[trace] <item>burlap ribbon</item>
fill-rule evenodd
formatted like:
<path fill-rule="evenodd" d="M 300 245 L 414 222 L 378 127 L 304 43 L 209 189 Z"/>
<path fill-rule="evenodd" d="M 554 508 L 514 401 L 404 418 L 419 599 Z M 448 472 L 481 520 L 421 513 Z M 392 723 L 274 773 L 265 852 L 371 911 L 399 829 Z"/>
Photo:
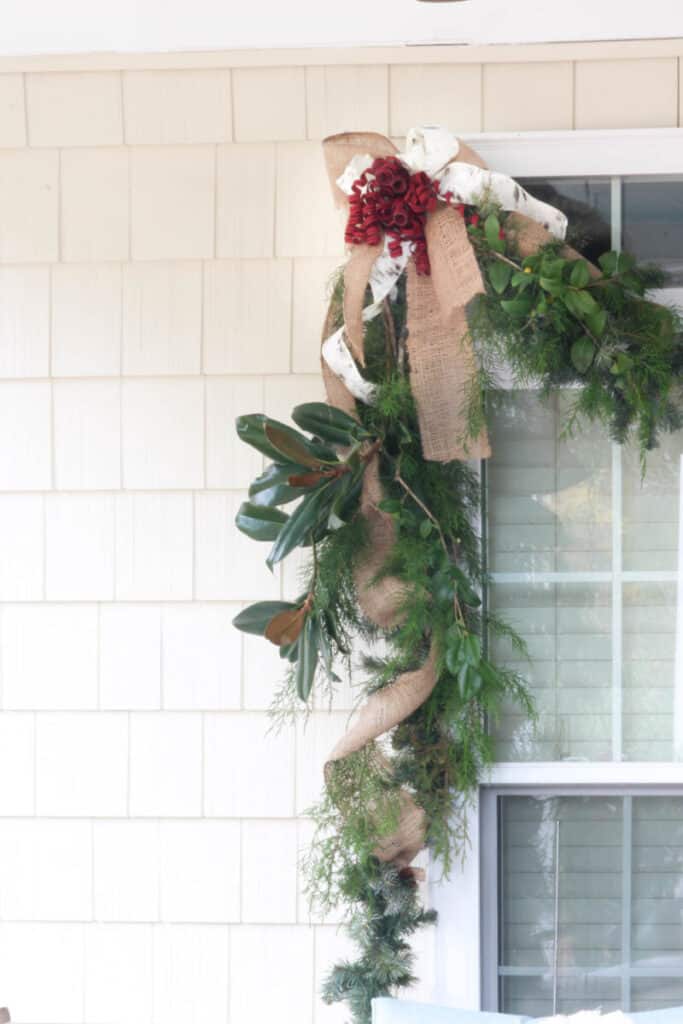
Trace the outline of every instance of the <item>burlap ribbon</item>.
<path fill-rule="evenodd" d="M 425 232 L 432 270 L 431 276 L 418 276 L 411 261 L 408 271 L 408 347 L 411 386 L 417 406 L 423 452 L 426 459 L 443 462 L 460 459 L 489 457 L 490 450 L 485 430 L 472 439 L 467 432 L 467 406 L 476 369 L 472 345 L 468 335 L 465 308 L 474 296 L 485 290 L 476 255 L 470 244 L 463 218 L 451 207 L 442 205 L 428 215 Z M 371 269 L 382 247 L 352 246 L 344 272 L 344 321 L 347 342 L 357 362 L 364 365 L 362 309 Z M 395 156 L 397 149 L 390 140 L 376 133 L 343 133 L 324 140 L 324 154 L 333 194 L 338 205 L 346 205 L 348 201 L 336 181 L 354 156 L 368 154 L 373 157 Z M 461 141 L 455 160 L 481 167 L 486 164 Z"/>
<path fill-rule="evenodd" d="M 481 274 L 462 216 L 450 206 L 441 206 L 428 215 L 425 229 L 432 275 L 419 276 L 411 260 L 407 269 L 407 318 L 410 383 L 418 412 L 424 458 L 444 462 L 456 459 L 485 458 L 491 454 L 485 430 L 476 437 L 468 437 L 466 405 L 478 370 L 467 326 L 466 307 L 472 298 L 485 290 Z M 385 631 L 399 624 L 407 594 L 399 579 L 381 574 L 395 541 L 393 519 L 379 508 L 382 492 L 379 471 L 379 455 L 375 455 L 365 471 L 360 510 L 367 523 L 369 538 L 363 561 L 354 572 L 359 605 L 369 620 Z M 395 682 L 370 697 L 330 755 L 325 771 L 328 778 L 337 762 L 359 751 L 400 723 L 424 703 L 436 684 L 436 652 L 433 646 L 421 667 L 399 677 Z M 382 246 L 353 246 L 344 273 L 343 315 L 346 339 L 356 361 L 364 366 L 362 311 L 370 273 Z M 393 862 L 399 868 L 407 867 L 425 845 L 426 815 L 405 790 L 400 795 L 399 823 L 395 832 L 382 841 L 374 851 L 380 860 Z M 397 150 L 384 136 L 368 133 L 351 133 L 330 137 L 324 144 L 327 168 L 336 202 L 344 205 L 348 200 L 336 181 L 355 155 L 390 156 Z M 517 212 L 508 218 L 506 227 L 522 256 L 529 255 L 553 237 L 544 226 Z M 323 359 L 323 374 L 329 403 L 355 416 L 355 398 Z M 482 168 L 486 166 L 470 148 L 460 142 L 456 159 Z M 334 329 L 337 312 L 331 304 L 323 331 L 323 343 Z M 565 246 L 564 254 L 571 258 L 579 255 Z"/>
<path fill-rule="evenodd" d="M 467 438 L 466 402 L 476 368 L 464 307 L 484 286 L 476 257 L 470 244 L 463 218 L 454 209 L 443 206 L 427 216 L 426 235 L 432 271 L 431 276 L 418 276 L 411 261 L 407 281 L 407 319 L 410 380 L 417 407 L 425 459 L 441 461 L 488 457 L 490 450 L 485 430 L 477 438 Z M 390 629 L 399 623 L 406 592 L 398 578 L 379 575 L 395 541 L 393 519 L 379 508 L 382 492 L 379 476 L 379 459 L 376 455 L 366 469 L 361 500 L 361 514 L 365 517 L 370 535 L 363 561 L 354 572 L 359 603 L 367 618 L 382 629 Z M 428 698 L 436 683 L 436 653 L 432 647 L 422 667 L 399 677 L 393 684 L 371 696 L 331 754 L 325 769 L 327 778 L 336 762 L 362 749 L 410 716 Z M 347 342 L 356 360 L 364 366 L 362 313 L 370 272 L 382 246 L 353 246 L 344 270 L 343 317 Z M 405 790 L 400 794 L 399 827 L 381 842 L 375 852 L 380 860 L 390 861 L 400 868 L 408 866 L 425 844 L 426 815 Z M 348 201 L 335 182 L 354 155 L 367 152 L 374 157 L 396 154 L 396 149 L 389 139 L 370 133 L 348 133 L 327 139 L 323 145 L 332 191 L 340 206 Z M 354 415 L 356 401 L 323 359 L 322 368 L 328 402 Z M 461 144 L 457 159 L 483 166 L 483 162 L 467 147 Z M 335 312 L 331 304 L 323 331 L 323 342 L 334 328 Z"/>

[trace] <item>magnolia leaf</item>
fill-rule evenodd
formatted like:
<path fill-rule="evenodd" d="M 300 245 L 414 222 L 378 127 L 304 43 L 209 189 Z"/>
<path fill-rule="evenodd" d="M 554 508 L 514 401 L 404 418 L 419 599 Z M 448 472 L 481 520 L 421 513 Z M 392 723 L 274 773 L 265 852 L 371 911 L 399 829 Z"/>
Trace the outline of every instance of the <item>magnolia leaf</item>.
<path fill-rule="evenodd" d="M 333 613 L 330 609 L 325 609 L 322 613 L 326 630 L 328 635 L 333 641 L 340 653 L 348 655 L 350 652 L 339 631 L 339 624 Z"/>
<path fill-rule="evenodd" d="M 295 663 L 298 658 L 298 641 L 291 644 L 281 646 L 279 651 L 280 657 L 287 660 L 291 663 Z"/>
<path fill-rule="evenodd" d="M 288 482 L 292 487 L 304 489 L 313 487 L 317 484 L 324 480 L 329 479 L 328 475 L 324 471 L 316 470 L 306 473 L 302 473 L 293 475 L 288 478 Z"/>
<path fill-rule="evenodd" d="M 292 644 L 297 640 L 306 620 L 306 611 L 303 606 L 299 608 L 288 609 L 279 613 L 271 619 L 265 631 L 265 636 L 269 641 L 277 646 L 286 646 Z"/>
<path fill-rule="evenodd" d="M 297 608 L 293 602 L 277 601 L 264 601 L 255 603 L 244 609 L 233 618 L 233 625 L 239 630 L 253 635 L 264 636 L 267 627 L 273 617 L 285 610 Z"/>
<path fill-rule="evenodd" d="M 361 437 L 368 436 L 361 424 L 343 411 L 321 402 L 312 402 L 299 405 L 292 411 L 292 419 L 302 429 L 332 444 L 343 446 L 350 446 L 353 442 Z"/>
<path fill-rule="evenodd" d="M 571 348 L 570 355 L 572 363 L 579 373 L 585 373 L 589 368 L 593 360 L 595 352 L 595 348 L 590 338 L 585 335 L 575 341 Z"/>
<path fill-rule="evenodd" d="M 268 440 L 280 456 L 280 462 L 283 456 L 289 461 L 311 468 L 318 468 L 321 460 L 313 454 L 308 446 L 308 440 L 303 436 L 281 424 L 270 421 L 264 424 L 264 432 Z"/>
<path fill-rule="evenodd" d="M 329 484 L 326 484 L 305 496 L 282 529 L 267 559 L 267 564 L 271 568 L 280 561 L 295 548 L 303 543 L 309 533 L 321 525 L 325 528 L 327 516 L 327 506 L 329 502 Z"/>
<path fill-rule="evenodd" d="M 502 294 L 510 281 L 512 274 L 512 267 L 501 261 L 495 260 L 489 267 L 489 278 L 494 289 L 498 294 Z"/>
<path fill-rule="evenodd" d="M 241 440 L 253 447 L 270 459 L 276 462 L 282 462 L 281 454 L 268 439 L 265 433 L 265 424 L 271 421 L 264 414 L 250 414 L 239 416 L 236 421 L 236 427 L 237 433 Z"/>
<path fill-rule="evenodd" d="M 312 690 L 318 658 L 319 626 L 316 617 L 311 616 L 306 621 L 303 631 L 298 640 L 298 658 L 295 677 L 297 693 L 300 699 L 306 703 Z"/>
<path fill-rule="evenodd" d="M 282 527 L 288 520 L 288 515 L 278 509 L 245 501 L 241 504 L 235 519 L 236 525 L 241 532 L 253 539 L 259 541 L 274 541 L 278 536 Z"/>
<path fill-rule="evenodd" d="M 273 463 L 266 471 L 253 481 L 249 489 L 249 497 L 253 504 L 259 505 L 276 506 L 285 504 L 301 496 L 303 489 L 290 484 L 290 478 L 306 471 L 304 466 L 289 463 L 284 465 Z"/>
<path fill-rule="evenodd" d="M 590 271 L 588 265 L 585 260 L 579 259 L 574 262 L 571 270 L 570 281 L 571 285 L 577 288 L 584 288 L 590 281 Z"/>

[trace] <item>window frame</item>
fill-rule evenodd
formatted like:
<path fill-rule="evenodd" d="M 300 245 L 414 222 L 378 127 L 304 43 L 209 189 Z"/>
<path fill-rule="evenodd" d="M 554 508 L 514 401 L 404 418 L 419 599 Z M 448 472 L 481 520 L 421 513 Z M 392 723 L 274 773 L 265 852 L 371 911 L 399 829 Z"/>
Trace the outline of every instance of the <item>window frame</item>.
<path fill-rule="evenodd" d="M 440 878 L 438 864 L 430 871 L 429 900 L 439 914 L 439 922 L 431 939 L 431 974 L 423 989 L 433 1002 L 469 1009 L 497 1009 L 497 981 L 492 1001 L 491 971 L 498 968 L 496 927 L 493 931 L 495 945 L 492 950 L 490 919 L 490 857 L 497 859 L 497 843 L 491 841 L 491 805 L 495 808 L 498 794 L 628 794 L 679 794 L 683 792 L 683 760 L 676 762 L 496 762 L 473 799 L 469 812 L 470 846 L 448 879 Z M 620 208 L 615 202 L 617 185 L 624 176 L 662 177 L 683 174 L 683 129 L 657 129 L 512 132 L 463 136 L 490 166 L 516 177 L 611 177 L 614 215 Z M 662 573 L 624 572 L 619 559 L 609 573 L 547 574 L 524 574 L 529 582 L 546 582 L 556 575 L 568 582 L 600 582 L 603 576 L 616 588 L 636 576 L 638 581 L 660 582 Z M 681 520 L 678 567 L 666 577 L 677 586 L 677 639 L 675 678 L 683 679 L 683 490 L 681 486 Z M 621 239 L 621 225 L 619 215 L 612 222 L 613 244 Z M 683 305 L 683 289 L 667 290 L 667 298 Z M 683 694 L 679 693 L 676 708 L 683 739 Z M 618 664 L 613 670 L 615 682 L 620 671 Z M 612 615 L 620 616 L 620 600 Z M 613 622 L 613 633 L 621 624 Z"/>

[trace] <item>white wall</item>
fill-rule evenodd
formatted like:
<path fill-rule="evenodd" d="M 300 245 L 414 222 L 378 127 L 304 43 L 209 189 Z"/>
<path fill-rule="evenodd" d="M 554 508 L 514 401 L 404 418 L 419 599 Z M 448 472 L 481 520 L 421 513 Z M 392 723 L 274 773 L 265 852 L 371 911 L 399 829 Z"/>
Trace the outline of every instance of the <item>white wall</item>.
<path fill-rule="evenodd" d="M 436 42 L 501 43 L 676 37 L 683 34 L 683 24 L 679 0 L 652 0 L 647 4 L 617 0 L 574 0 L 569 4 L 539 0 L 473 0 L 462 3 L 420 3 L 416 0 L 348 0 L 336 5 L 327 0 L 265 0 L 249 5 L 234 0 L 117 0 L 58 0 L 5 0 L 0 27 L 0 54 L 120 51 L 214 50 L 230 48 L 410 44 Z"/>

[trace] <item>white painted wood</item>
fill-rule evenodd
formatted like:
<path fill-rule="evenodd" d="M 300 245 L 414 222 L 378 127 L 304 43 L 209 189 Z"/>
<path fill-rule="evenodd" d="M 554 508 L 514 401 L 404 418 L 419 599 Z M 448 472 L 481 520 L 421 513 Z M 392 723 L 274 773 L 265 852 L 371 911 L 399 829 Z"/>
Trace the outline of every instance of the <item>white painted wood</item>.
<path fill-rule="evenodd" d="M 503 0 L 473 0 L 469 3 L 422 4 L 412 0 L 399 4 L 347 0 L 337 17 L 331 17 L 328 5 L 311 0 L 292 0 L 285 4 L 272 0 L 241 7 L 237 18 L 234 5 L 220 0 L 196 0 L 191 6 L 181 0 L 123 0 L 115 4 L 90 3 L 86 0 L 26 0 L 21 4 L 13 4 L 3 23 L 2 49 L 5 54 L 104 51 L 162 51 L 252 47 L 263 48 L 309 46 L 438 43 L 538 43 L 554 41 L 657 39 L 679 36 L 681 29 L 679 0 L 652 0 L 647 4 L 624 4 L 622 0 L 573 0 L 570 17 L 561 5 L 534 0 L 516 4 Z"/>
<path fill-rule="evenodd" d="M 571 176 L 653 175 L 680 174 L 683 169 L 683 128 L 658 129 L 626 129 L 495 133 L 466 135 L 464 140 L 473 145 L 489 165 L 514 177 Z"/>
<path fill-rule="evenodd" d="M 435 938 L 434 974 L 433 979 L 434 1002 L 440 1005 L 479 1010 L 481 1000 L 480 913 L 480 881 L 479 814 L 480 802 L 477 796 L 468 815 L 470 846 L 462 862 L 456 864 L 448 878 L 438 879 L 439 865 L 431 865 L 430 872 L 435 876 L 430 885 L 431 903 L 439 914 Z"/>

